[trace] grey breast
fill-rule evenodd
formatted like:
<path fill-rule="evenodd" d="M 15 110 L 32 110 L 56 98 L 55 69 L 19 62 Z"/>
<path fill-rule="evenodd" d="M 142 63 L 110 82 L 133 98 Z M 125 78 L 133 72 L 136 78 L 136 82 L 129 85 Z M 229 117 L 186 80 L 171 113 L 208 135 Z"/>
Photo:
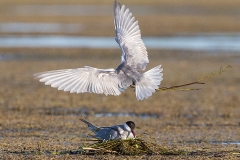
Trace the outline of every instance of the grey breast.
<path fill-rule="evenodd" d="M 126 88 L 133 84 L 135 84 L 136 81 L 140 81 L 141 77 L 142 79 L 142 74 L 140 73 L 135 69 L 125 63 L 122 63 L 117 67 L 116 72 L 117 70 L 118 77 L 120 80 L 123 86 L 123 88 Z"/>
<path fill-rule="evenodd" d="M 123 63 L 121 64 L 117 67 L 116 71 L 118 78 L 119 79 L 121 84 L 121 88 L 124 88 L 124 90 L 129 87 L 129 86 L 133 84 L 133 81 L 131 77 L 128 77 L 130 76 L 126 74 L 126 70 L 122 70 L 125 69 L 124 63 Z"/>

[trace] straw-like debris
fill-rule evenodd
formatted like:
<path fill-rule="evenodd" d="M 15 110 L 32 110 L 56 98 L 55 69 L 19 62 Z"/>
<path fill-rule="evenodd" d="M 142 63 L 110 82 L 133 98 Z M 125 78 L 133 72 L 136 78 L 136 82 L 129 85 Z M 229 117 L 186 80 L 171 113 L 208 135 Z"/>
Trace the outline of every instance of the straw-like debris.
<path fill-rule="evenodd" d="M 220 67 L 220 70 L 217 72 L 208 74 L 194 82 L 184 84 L 180 85 L 176 85 L 169 87 L 161 87 L 157 89 L 156 88 L 156 92 L 160 92 L 174 90 L 185 91 L 196 90 L 200 90 L 200 88 L 183 88 L 183 87 L 195 85 L 204 84 L 206 83 L 202 82 L 203 80 L 211 78 L 219 75 L 226 71 L 227 69 L 233 67 L 229 65 L 228 66 L 224 68 Z M 132 88 L 135 88 L 135 85 L 131 85 Z"/>
<path fill-rule="evenodd" d="M 128 155 L 160 155 L 158 154 L 167 155 L 184 155 L 187 153 L 186 152 L 173 149 L 170 149 L 164 148 L 156 144 L 151 142 L 147 142 L 139 138 L 135 138 L 137 139 L 131 139 L 121 140 L 121 139 L 105 141 L 99 140 L 95 143 L 85 147 L 81 147 L 80 152 L 83 154 L 93 155 L 94 154 L 109 154 Z"/>
<path fill-rule="evenodd" d="M 175 90 L 187 91 L 192 90 L 199 90 L 199 88 L 183 88 L 183 87 L 195 85 L 200 84 L 206 84 L 202 82 L 203 80 L 211 78 L 221 74 L 227 70 L 228 68 L 232 68 L 231 67 L 229 64 L 228 66 L 224 68 L 220 67 L 220 70 L 218 72 L 212 73 L 209 74 L 201 78 L 194 82 L 188 83 L 181 85 L 177 85 L 169 87 L 163 87 L 156 89 L 156 92 L 160 92 L 164 91 Z"/>

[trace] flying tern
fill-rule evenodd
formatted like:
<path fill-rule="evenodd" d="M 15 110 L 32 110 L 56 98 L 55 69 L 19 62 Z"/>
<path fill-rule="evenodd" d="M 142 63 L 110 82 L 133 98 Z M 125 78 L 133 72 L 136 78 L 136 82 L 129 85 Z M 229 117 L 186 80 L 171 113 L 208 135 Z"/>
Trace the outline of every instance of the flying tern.
<path fill-rule="evenodd" d="M 100 69 L 88 66 L 81 68 L 70 69 L 56 70 L 38 73 L 33 75 L 35 78 L 40 79 L 40 82 L 45 82 L 45 85 L 51 85 L 51 87 L 58 88 L 58 90 L 70 91 L 70 93 L 82 93 L 86 92 L 109 95 L 113 95 L 117 96 L 131 85 L 135 86 L 135 91 L 137 100 L 142 100 L 152 95 L 161 83 L 163 74 L 162 73 L 163 70 L 160 65 L 153 68 L 144 73 L 138 72 L 141 70 L 145 70 L 147 65 L 149 62 L 148 55 L 144 44 L 141 38 L 141 35 L 138 23 L 132 15 L 128 8 L 116 1 L 115 0 L 114 7 L 114 21 L 116 37 L 114 38 L 119 45 L 122 52 L 121 61 L 120 65 L 115 69 L 112 68 L 108 69 Z"/>

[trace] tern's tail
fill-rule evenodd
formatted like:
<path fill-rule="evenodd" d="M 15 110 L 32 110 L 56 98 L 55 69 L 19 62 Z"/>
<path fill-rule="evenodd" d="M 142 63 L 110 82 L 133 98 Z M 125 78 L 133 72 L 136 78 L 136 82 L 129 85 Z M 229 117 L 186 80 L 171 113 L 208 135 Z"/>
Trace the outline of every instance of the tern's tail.
<path fill-rule="evenodd" d="M 139 82 L 136 82 L 136 96 L 137 100 L 144 100 L 142 99 L 147 98 L 152 95 L 155 91 L 155 89 L 158 89 L 161 82 L 163 78 L 162 79 L 163 74 L 161 72 L 164 70 L 161 67 L 161 65 L 159 65 L 144 73 L 143 75 L 144 79 L 143 77 Z"/>
<path fill-rule="evenodd" d="M 99 130 L 100 128 L 83 119 L 81 117 L 80 119 L 81 121 L 87 124 L 90 130 L 95 133 L 95 132 Z"/>

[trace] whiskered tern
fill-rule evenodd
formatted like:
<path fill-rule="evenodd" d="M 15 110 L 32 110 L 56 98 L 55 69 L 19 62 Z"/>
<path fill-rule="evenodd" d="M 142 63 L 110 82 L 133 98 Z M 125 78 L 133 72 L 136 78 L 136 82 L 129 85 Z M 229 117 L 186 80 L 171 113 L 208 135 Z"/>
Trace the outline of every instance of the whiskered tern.
<path fill-rule="evenodd" d="M 35 78 L 40 79 L 40 82 L 45 82 L 46 85 L 51 85 L 51 87 L 58 88 L 58 90 L 70 91 L 70 93 L 82 93 L 86 92 L 109 95 L 113 95 L 117 96 L 131 85 L 135 85 L 135 91 L 137 100 L 142 100 L 152 95 L 161 83 L 163 74 L 161 73 L 163 70 L 160 65 L 159 65 L 144 73 L 138 72 L 141 70 L 145 70 L 147 65 L 149 62 L 148 56 L 145 45 L 142 40 L 138 23 L 132 15 L 128 8 L 115 1 L 114 6 L 114 22 L 116 35 L 115 40 L 119 44 L 121 51 L 122 49 L 121 64 L 115 69 L 112 68 L 108 69 L 100 69 L 88 66 L 81 68 L 70 69 L 56 70 L 38 73 L 33 75 Z"/>
<path fill-rule="evenodd" d="M 134 131 L 135 127 L 135 123 L 131 121 L 127 121 L 126 123 L 122 125 L 118 125 L 106 127 L 98 127 L 83 119 L 79 119 L 83 122 L 86 123 L 91 131 L 95 134 L 95 138 L 103 140 L 109 140 L 120 139 L 124 140 L 128 138 L 130 138 L 134 139 L 135 137 L 135 133 Z"/>

